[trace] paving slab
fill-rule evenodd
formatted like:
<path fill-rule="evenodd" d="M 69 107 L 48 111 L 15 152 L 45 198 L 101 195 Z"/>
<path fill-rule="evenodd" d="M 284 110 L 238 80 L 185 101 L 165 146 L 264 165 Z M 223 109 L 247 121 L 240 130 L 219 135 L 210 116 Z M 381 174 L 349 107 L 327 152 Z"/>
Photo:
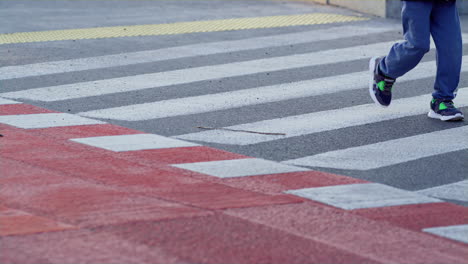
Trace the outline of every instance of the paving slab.
<path fill-rule="evenodd" d="M 308 239 L 259 224 L 222 214 L 217 214 L 212 216 L 165 222 L 141 222 L 103 228 L 103 230 L 132 242 L 165 249 L 187 260 L 191 263 L 379 263 L 371 259 L 359 256 L 354 253 L 315 241 L 308 240 Z"/>

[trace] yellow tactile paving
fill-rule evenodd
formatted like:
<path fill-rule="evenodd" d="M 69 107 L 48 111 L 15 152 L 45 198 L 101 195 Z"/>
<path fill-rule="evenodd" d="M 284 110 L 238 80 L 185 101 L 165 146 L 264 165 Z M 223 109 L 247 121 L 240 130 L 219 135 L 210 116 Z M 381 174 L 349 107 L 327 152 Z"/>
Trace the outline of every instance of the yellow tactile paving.
<path fill-rule="evenodd" d="M 367 20 L 367 18 L 334 14 L 316 13 L 311 14 L 261 17 L 203 21 L 187 22 L 183 22 L 167 24 L 141 25 L 91 28 L 30 32 L 26 32 L 6 34 L 0 34 L 0 44 L 7 44 L 37 42 L 65 40 L 91 39 L 142 36 L 149 36 L 178 34 L 237 30 L 267 28 L 334 23 Z"/>

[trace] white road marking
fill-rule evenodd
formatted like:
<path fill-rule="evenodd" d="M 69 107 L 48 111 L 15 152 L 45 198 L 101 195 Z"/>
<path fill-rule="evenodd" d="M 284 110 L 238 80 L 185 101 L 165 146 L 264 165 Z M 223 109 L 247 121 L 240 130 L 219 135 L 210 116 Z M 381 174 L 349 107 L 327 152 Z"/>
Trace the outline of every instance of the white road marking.
<path fill-rule="evenodd" d="M 153 89 L 166 86 L 178 85 L 200 81 L 232 77 L 276 71 L 329 64 L 350 61 L 369 58 L 370 56 L 383 55 L 387 54 L 391 46 L 394 45 L 395 41 L 387 42 L 316 52 L 248 61 L 209 66 L 198 67 L 194 68 L 125 77 L 78 83 L 31 89 L 21 91 L 2 93 L 0 96 L 15 99 L 24 99 L 49 102 L 81 98 L 134 91 L 146 89 Z M 468 43 L 468 33 L 464 39 L 464 43 Z M 372 50 L 372 54 L 368 52 Z"/>
<path fill-rule="evenodd" d="M 72 141 L 84 144 L 95 147 L 117 152 L 156 149 L 174 148 L 181 147 L 188 147 L 197 146 L 199 145 L 187 142 L 153 134 L 137 134 L 133 135 L 126 135 L 106 136 L 96 137 L 82 138 L 70 139 Z"/>
<path fill-rule="evenodd" d="M 354 170 L 369 170 L 397 164 L 433 156 L 461 150 L 468 149 L 468 126 L 449 129 L 403 138 L 386 141 L 368 145 L 333 151 L 286 161 L 282 163 L 294 165 Z"/>
<path fill-rule="evenodd" d="M 217 161 L 203 162 L 195 163 L 177 164 L 172 166 L 221 178 L 241 177 L 248 176 L 271 174 L 285 173 L 289 172 L 308 171 L 308 169 L 292 166 L 281 164 L 280 163 L 266 160 L 253 158 L 246 159 L 240 159 Z"/>
<path fill-rule="evenodd" d="M 428 106 L 431 99 L 431 95 L 423 95 L 414 97 L 393 100 L 391 106 L 387 108 L 382 108 L 377 106 L 373 103 L 344 108 L 286 117 L 226 127 L 229 129 L 283 133 L 287 135 L 268 135 L 245 133 L 220 130 L 213 130 L 180 135 L 174 137 L 180 139 L 224 144 L 239 145 L 247 145 L 271 141 L 333 130 L 405 117 L 428 113 Z M 468 88 L 464 88 L 458 90 L 458 95 L 455 101 L 458 107 L 468 106 Z"/>
<path fill-rule="evenodd" d="M 408 191 L 377 183 L 364 183 L 360 184 L 355 184 L 331 186 L 292 190 L 286 192 L 295 195 L 315 201 L 321 202 L 329 205 L 347 210 L 391 206 L 426 203 L 441 202 L 440 200 L 421 195 Z"/>
<path fill-rule="evenodd" d="M 331 40 L 349 37 L 356 37 L 363 36 L 374 33 L 384 33 L 400 29 L 396 27 L 382 27 L 345 26 L 302 32 L 269 36 L 237 40 L 195 44 L 176 47 L 165 48 L 154 50 L 134 52 L 85 58 L 39 63 L 24 65 L 0 67 L 0 80 L 44 75 L 97 69 L 160 61 L 198 56 L 224 53 L 264 48 L 298 44 L 303 43 L 310 43 L 327 40 Z"/>
<path fill-rule="evenodd" d="M 421 190 L 417 191 L 417 193 L 433 197 L 444 199 L 456 200 L 461 201 L 468 202 L 468 180 L 465 180 L 453 183 L 435 187 Z M 465 160 L 468 161 L 468 157 L 465 157 Z M 466 136 L 465 139 L 466 142 Z"/>
<path fill-rule="evenodd" d="M 450 239 L 459 241 L 464 243 L 468 243 L 468 224 L 464 225 L 460 225 L 450 226 L 440 227 L 426 228 L 422 230 L 429 233 L 430 233 Z"/>
<path fill-rule="evenodd" d="M 73 126 L 84 125 L 101 124 L 105 124 L 105 122 L 100 121 L 82 117 L 75 115 L 63 113 L 43 113 L 41 114 L 12 115 L 0 116 L 0 123 L 2 123 L 13 126 L 26 129 L 32 129 L 43 128 L 58 127 Z"/>
<path fill-rule="evenodd" d="M 2 98 L 0 98 L 0 105 L 4 105 L 15 104 L 21 104 L 21 102 L 19 102 L 15 101 Z"/>
<path fill-rule="evenodd" d="M 209 80 L 275 71 L 321 65 L 369 58 L 371 54 L 367 51 L 372 50 L 372 55 L 386 54 L 394 42 L 387 42 L 340 49 L 301 54 L 225 64 L 192 68 L 156 73 L 146 74 L 102 80 L 31 89 L 21 91 L 2 93 L 0 96 L 15 99 L 24 99 L 49 102 L 56 101 L 89 97 L 148 89 L 154 89 L 160 87 L 176 85 Z"/>
<path fill-rule="evenodd" d="M 367 87 L 368 71 L 359 72 L 304 81 L 298 82 L 239 90 L 228 92 L 196 96 L 123 106 L 101 109 L 78 113 L 80 115 L 90 117 L 116 120 L 137 121 L 178 116 L 183 115 L 203 113 L 265 103 L 281 101 L 291 99 L 302 98 L 362 88 Z M 422 63 L 415 69 L 398 80 L 401 82 L 431 77 L 436 73 L 436 64 L 432 61 L 428 62 Z M 468 57 L 466 55 L 464 67 L 468 67 Z"/>

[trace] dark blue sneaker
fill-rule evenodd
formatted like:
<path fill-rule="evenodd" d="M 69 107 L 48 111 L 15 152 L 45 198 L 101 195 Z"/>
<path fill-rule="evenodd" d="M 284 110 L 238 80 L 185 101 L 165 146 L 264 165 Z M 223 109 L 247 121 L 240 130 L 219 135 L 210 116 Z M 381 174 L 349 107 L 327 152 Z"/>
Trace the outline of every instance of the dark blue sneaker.
<path fill-rule="evenodd" d="M 437 99 L 433 99 L 430 104 L 431 109 L 429 113 L 428 112 L 428 117 L 442 120 L 443 121 L 459 121 L 464 119 L 464 116 L 462 112 L 454 106 L 454 103 L 450 100 Z"/>
<path fill-rule="evenodd" d="M 387 108 L 390 104 L 392 99 L 392 89 L 394 82 L 395 84 L 395 79 L 391 78 L 381 75 L 378 66 L 383 57 L 375 57 L 370 60 L 369 65 L 370 77 L 369 88 L 369 92 L 371 97 L 376 104 Z"/>

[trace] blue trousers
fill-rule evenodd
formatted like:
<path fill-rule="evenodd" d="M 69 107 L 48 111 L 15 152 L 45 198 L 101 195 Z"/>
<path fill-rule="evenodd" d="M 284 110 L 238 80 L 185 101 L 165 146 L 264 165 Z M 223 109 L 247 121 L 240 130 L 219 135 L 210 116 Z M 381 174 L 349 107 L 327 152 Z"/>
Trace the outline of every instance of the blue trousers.
<path fill-rule="evenodd" d="M 380 63 L 380 70 L 382 74 L 395 79 L 405 74 L 416 66 L 430 49 L 430 40 L 431 34 L 436 46 L 436 54 L 437 71 L 433 97 L 437 99 L 444 99 L 451 100 L 455 97 L 460 78 L 463 50 L 460 23 L 457 7 L 455 3 L 448 2 L 402 1 L 402 19 L 405 41 L 395 44 L 387 56 Z"/>

